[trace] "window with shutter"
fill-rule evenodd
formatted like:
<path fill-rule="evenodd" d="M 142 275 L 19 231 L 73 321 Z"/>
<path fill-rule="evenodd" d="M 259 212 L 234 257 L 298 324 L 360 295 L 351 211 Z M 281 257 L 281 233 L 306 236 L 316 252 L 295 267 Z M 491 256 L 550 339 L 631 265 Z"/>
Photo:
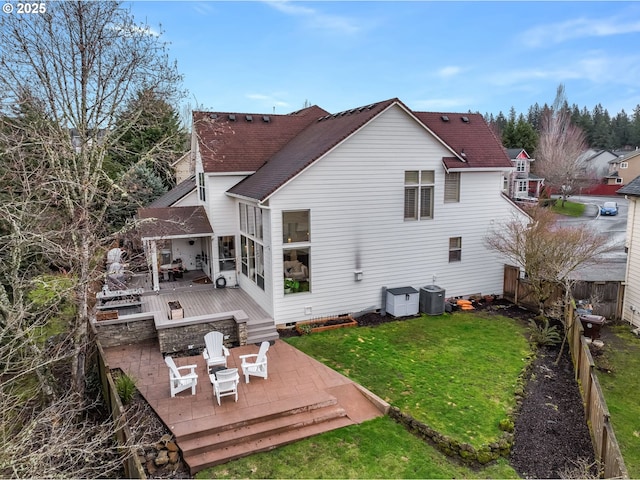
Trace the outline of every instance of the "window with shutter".
<path fill-rule="evenodd" d="M 460 172 L 452 172 L 445 175 L 444 198 L 444 203 L 455 203 L 460 201 Z"/>

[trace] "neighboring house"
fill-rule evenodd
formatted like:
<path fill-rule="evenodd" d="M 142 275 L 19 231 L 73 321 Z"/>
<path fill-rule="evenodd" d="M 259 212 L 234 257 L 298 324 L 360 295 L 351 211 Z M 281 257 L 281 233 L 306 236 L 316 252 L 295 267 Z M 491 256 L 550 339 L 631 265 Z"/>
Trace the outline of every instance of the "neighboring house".
<path fill-rule="evenodd" d="M 609 174 L 610 168 L 610 162 L 615 160 L 619 157 L 617 154 L 609 150 L 602 150 L 588 149 L 579 157 L 578 162 L 584 165 L 584 174 L 599 179 L 604 179 Z"/>
<path fill-rule="evenodd" d="M 508 156 L 511 160 L 514 170 L 505 174 L 505 193 L 510 197 L 516 200 L 537 200 L 544 185 L 544 179 L 531 173 L 531 163 L 534 161 L 524 149 L 520 148 L 506 149 Z"/>
<path fill-rule="evenodd" d="M 189 197 L 190 206 L 140 210 L 140 218 L 162 218 L 163 231 L 146 230 L 146 244 L 155 259 L 163 249 L 170 254 L 151 262 L 157 289 L 157 264 L 179 256 L 185 262 L 200 260 L 201 269 L 219 285 L 238 285 L 280 324 L 383 307 L 383 288 L 437 285 L 449 296 L 503 293 L 503 260 L 486 248 L 484 240 L 494 227 L 524 213 L 502 193 L 504 171 L 511 171 L 512 162 L 480 114 L 414 112 L 396 98 L 333 114 L 315 106 L 285 115 L 195 112 L 191 151 L 195 153 L 197 198 Z M 185 227 L 188 220 L 196 217 L 193 233 Z M 205 216 L 211 224 L 211 234 L 202 223 Z"/>
<path fill-rule="evenodd" d="M 185 180 L 189 178 L 195 174 L 195 159 L 190 150 L 175 161 L 171 165 L 175 173 L 176 184 L 179 184 Z"/>
<path fill-rule="evenodd" d="M 607 185 L 624 185 L 640 175 L 640 150 L 637 149 L 609 161 L 609 171 L 606 177 L 607 181 Z"/>
<path fill-rule="evenodd" d="M 622 319 L 640 328 L 640 177 L 636 177 L 616 192 L 625 195 L 628 199 L 628 206 L 627 225 L 625 245 L 627 252 L 627 261 L 624 296 L 622 314 Z"/>

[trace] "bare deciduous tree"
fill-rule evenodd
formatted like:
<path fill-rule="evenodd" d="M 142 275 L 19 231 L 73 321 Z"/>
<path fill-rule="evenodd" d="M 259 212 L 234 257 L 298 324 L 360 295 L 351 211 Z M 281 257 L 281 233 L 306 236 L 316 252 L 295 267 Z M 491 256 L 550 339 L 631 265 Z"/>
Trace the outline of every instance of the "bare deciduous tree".
<path fill-rule="evenodd" d="M 125 122 L 113 129 L 118 114 L 139 91 L 152 90 L 165 99 L 176 98 L 179 75 L 168 58 L 160 35 L 145 25 L 137 24 L 119 2 L 106 1 L 47 2 L 47 12 L 28 16 L 0 15 L 0 215 L 0 473 L 1 477 L 111 477 L 121 465 L 121 452 L 113 444 L 114 428 L 110 419 L 96 422 L 87 413 L 94 401 L 86 392 L 85 356 L 88 348 L 87 324 L 95 286 L 102 277 L 103 252 L 113 237 L 104 220 L 108 205 L 124 191 L 104 170 L 105 160 L 128 128 Z M 61 334 L 51 338 L 52 324 L 61 324 Z M 139 116 L 130 111 L 129 126 L 133 129 Z M 52 267 L 60 275 L 51 275 Z"/>
<path fill-rule="evenodd" d="M 562 195 L 563 207 L 569 195 L 574 194 L 580 187 L 591 184 L 593 180 L 588 174 L 585 159 L 581 156 L 587 148 L 587 142 L 584 132 L 571 122 L 571 112 L 566 103 L 566 99 L 563 85 L 560 85 L 557 90 L 556 98 L 552 107 L 544 112 L 541 119 L 541 127 L 538 146 L 535 152 L 536 160 L 534 167 L 535 173 L 545 179 L 545 184 Z"/>
<path fill-rule="evenodd" d="M 84 386 L 84 354 L 93 282 L 98 278 L 102 250 L 108 239 L 104 218 L 107 207 L 115 196 L 121 194 L 119 187 L 106 175 L 103 167 L 109 151 L 127 128 L 112 128 L 119 112 L 136 93 L 145 89 L 163 93 L 162 98 L 173 98 L 180 78 L 169 59 L 158 34 L 146 25 L 136 23 L 119 2 L 97 2 L 72 1 L 47 4 L 47 13 L 29 16 L 5 15 L 0 18 L 0 89 L 3 95 L 1 109 L 4 119 L 13 118 L 16 109 L 30 107 L 31 121 L 15 123 L 3 142 L 11 160 L 31 147 L 40 171 L 36 181 L 28 171 L 16 174 L 21 181 L 20 190 L 28 189 L 34 194 L 24 208 L 34 216 L 41 211 L 46 217 L 29 231 L 43 256 L 64 267 L 75 278 L 77 311 L 73 332 L 73 390 L 81 396 Z M 21 221 L 15 208 L 15 222 Z M 131 126 L 137 117 L 131 115 Z"/>
<path fill-rule="evenodd" d="M 574 273 L 579 267 L 598 262 L 598 256 L 615 248 L 608 243 L 606 237 L 595 232 L 587 225 L 575 227 L 557 226 L 553 212 L 541 207 L 530 209 L 531 219 L 528 223 L 519 218 L 515 218 L 493 230 L 485 239 L 486 246 L 503 255 L 517 266 L 523 268 L 537 301 L 540 315 L 545 314 L 545 303 L 550 297 L 557 286 L 561 286 L 570 291 Z"/>

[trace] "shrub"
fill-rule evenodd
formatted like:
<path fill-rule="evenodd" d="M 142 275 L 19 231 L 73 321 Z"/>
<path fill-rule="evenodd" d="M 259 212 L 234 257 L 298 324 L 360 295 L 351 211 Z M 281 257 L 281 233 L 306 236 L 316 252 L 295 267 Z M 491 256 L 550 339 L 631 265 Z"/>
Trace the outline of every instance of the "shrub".
<path fill-rule="evenodd" d="M 530 320 L 531 332 L 530 341 L 539 346 L 548 346 L 555 345 L 561 342 L 562 338 L 558 330 L 557 326 L 550 326 L 547 318 L 543 318 L 540 325 L 534 320 Z"/>
<path fill-rule="evenodd" d="M 127 404 L 131 402 L 136 392 L 135 380 L 130 376 L 124 373 L 119 373 L 115 378 L 115 383 L 118 394 L 123 404 Z"/>

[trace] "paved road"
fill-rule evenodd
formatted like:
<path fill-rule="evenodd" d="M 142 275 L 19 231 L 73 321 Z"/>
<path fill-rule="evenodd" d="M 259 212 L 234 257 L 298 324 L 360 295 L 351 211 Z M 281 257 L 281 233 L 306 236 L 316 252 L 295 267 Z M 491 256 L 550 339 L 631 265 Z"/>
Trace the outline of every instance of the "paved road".
<path fill-rule="evenodd" d="M 590 266 L 581 270 L 581 276 L 586 280 L 624 280 L 627 254 L 624 249 L 626 230 L 628 202 L 623 196 L 608 197 L 594 196 L 571 196 L 572 201 L 586 204 L 585 214 L 581 217 L 562 217 L 558 223 L 565 225 L 581 225 L 585 224 L 608 237 L 612 251 L 602 255 L 602 263 Z M 619 211 L 618 216 L 599 216 L 599 207 L 606 201 L 614 201 L 618 203 Z"/>

